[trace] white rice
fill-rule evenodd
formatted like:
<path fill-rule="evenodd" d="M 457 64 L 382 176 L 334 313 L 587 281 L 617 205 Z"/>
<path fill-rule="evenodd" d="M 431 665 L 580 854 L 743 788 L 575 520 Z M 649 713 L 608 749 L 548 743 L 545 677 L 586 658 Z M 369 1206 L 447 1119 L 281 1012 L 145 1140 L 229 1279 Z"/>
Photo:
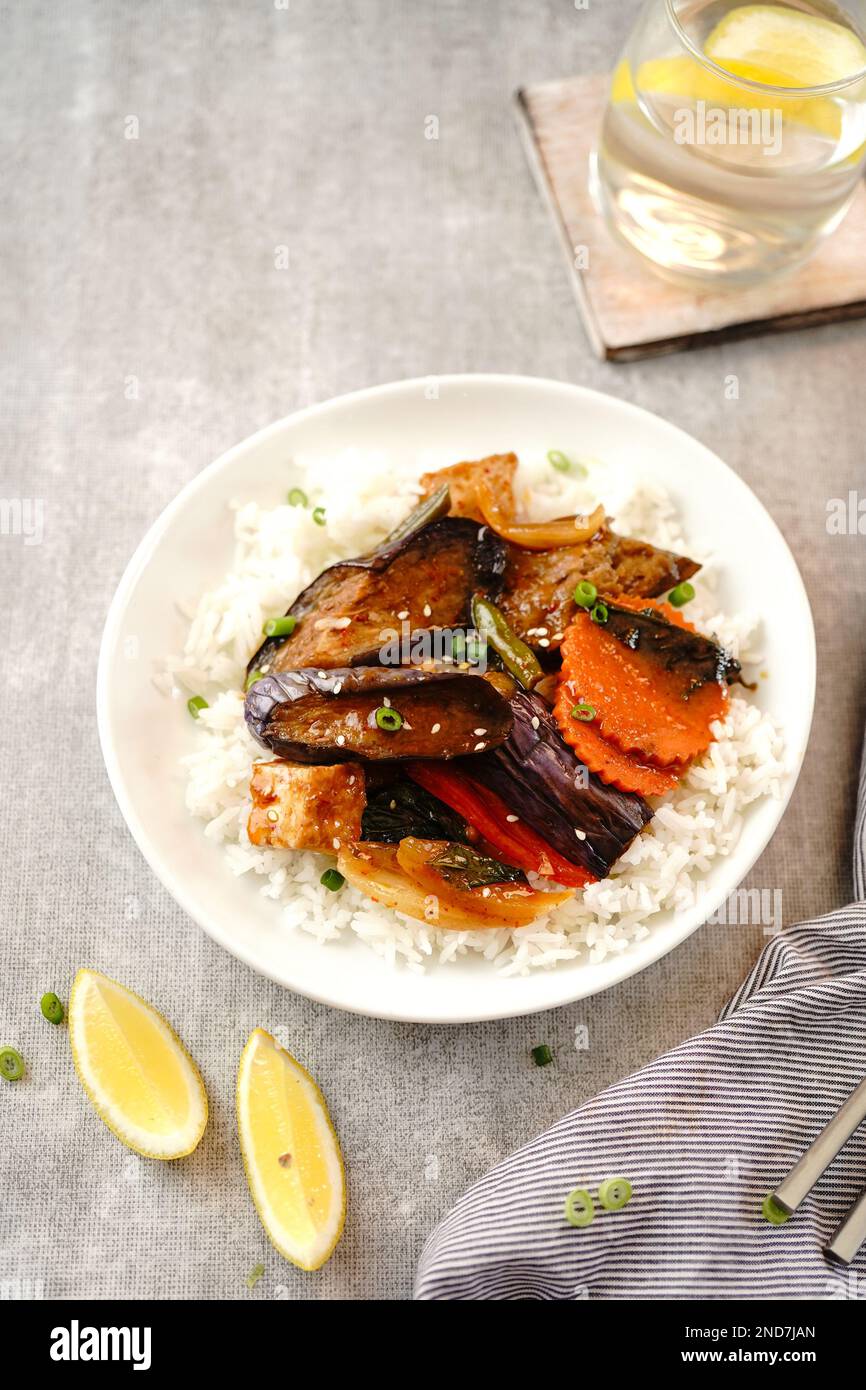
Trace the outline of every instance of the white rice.
<path fill-rule="evenodd" d="M 251 764 L 267 756 L 246 731 L 242 687 L 246 663 L 259 644 L 263 620 L 281 612 L 326 564 L 370 548 L 402 518 L 417 495 L 417 475 L 444 460 L 418 461 L 413 475 L 395 476 L 393 460 L 350 452 L 326 464 L 295 459 L 293 474 L 313 505 L 326 507 L 327 526 L 316 526 L 307 508 L 234 503 L 236 548 L 232 569 L 217 588 L 203 595 L 187 611 L 191 623 L 183 653 L 168 660 L 156 683 L 166 692 L 205 693 L 211 706 L 200 714 L 196 751 L 184 758 L 188 811 L 205 822 L 204 835 L 223 844 L 230 872 L 262 876 L 261 894 L 273 899 L 285 931 L 306 931 L 324 944 L 352 931 L 390 964 L 400 962 L 415 972 L 475 952 L 508 976 L 579 959 L 598 962 L 647 937 L 659 913 L 687 909 L 701 896 L 705 874 L 716 860 L 732 854 L 742 832 L 744 808 L 759 797 L 778 796 L 787 773 L 782 736 L 776 722 L 740 694 L 731 695 L 725 720 L 715 727 L 716 741 L 671 794 L 655 801 L 655 818 L 620 859 L 609 878 L 592 885 L 528 928 L 453 932 L 422 923 L 377 905 L 347 884 L 336 895 L 319 884 L 320 875 L 333 860 L 313 853 L 256 848 L 246 838 Z M 714 604 L 715 564 L 694 541 L 685 542 L 669 497 L 655 484 L 628 482 L 594 461 L 585 481 L 557 473 L 542 459 L 521 466 L 519 497 L 529 516 L 542 517 L 589 510 L 602 499 L 618 530 L 704 560 L 697 597 L 689 606 L 689 618 L 736 654 L 750 675 L 760 659 L 754 615 L 725 616 Z"/>

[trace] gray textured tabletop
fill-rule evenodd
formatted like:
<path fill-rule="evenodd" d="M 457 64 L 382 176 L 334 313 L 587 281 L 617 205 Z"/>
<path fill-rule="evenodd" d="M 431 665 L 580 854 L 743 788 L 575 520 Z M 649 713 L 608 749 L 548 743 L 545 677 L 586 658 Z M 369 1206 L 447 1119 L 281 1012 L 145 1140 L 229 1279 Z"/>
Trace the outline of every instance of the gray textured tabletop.
<path fill-rule="evenodd" d="M 212 943 L 174 904 L 142 860 L 115 805 L 102 764 L 93 713 L 98 638 L 111 595 L 137 540 L 184 483 L 222 450 L 296 407 L 369 384 L 429 373 L 489 370 L 535 374 L 588 384 L 661 413 L 719 452 L 765 501 L 793 547 L 813 599 L 820 650 L 814 732 L 799 786 L 779 832 L 749 878 L 753 886 L 782 890 L 786 921 L 828 910 L 849 897 L 850 819 L 866 701 L 866 537 L 827 535 L 827 499 L 866 493 L 863 438 L 866 325 L 856 323 L 624 366 L 603 365 L 589 355 L 552 231 L 516 140 L 508 99 L 518 84 L 611 65 L 636 8 L 631 2 L 577 9 L 567 0 L 402 0 L 141 3 L 73 0 L 62 6 L 0 6 L 6 56 L 0 120 L 4 175 L 2 322 L 2 497 L 44 500 L 43 541 L 0 535 L 3 673 L 0 700 L 3 961 L 0 985 L 0 1042 L 15 1042 L 30 1061 L 29 1079 L 0 1093 L 3 1202 L 0 1212 L 0 1292 L 62 1296 L 406 1299 L 423 1237 L 462 1189 L 498 1158 L 599 1089 L 712 1021 L 763 945 L 761 926 L 705 927 L 664 961 L 606 994 L 537 1018 L 450 1029 L 393 1025 L 341 1014 L 269 985 Z M 139 990 L 175 1022 L 201 1065 L 212 1101 L 212 1123 L 194 1158 L 172 1166 L 140 1160 L 107 1136 L 73 1079 L 64 1035 L 41 1021 L 35 1001 L 49 986 L 64 995 L 78 966 L 95 965 Z M 320 1274 L 303 1276 L 270 1251 L 246 1192 L 233 1127 L 232 1080 L 242 1043 L 255 1025 L 278 1029 L 322 1081 L 343 1142 L 350 1180 L 349 1222 L 339 1251 Z M 539 1040 L 554 1048 L 556 1065 L 537 1070 L 528 1051 Z M 245 1277 L 261 1258 L 267 1273 L 251 1294 Z M 290 247 L 290 270 L 275 270 L 275 246 Z M 425 140 L 425 117 L 439 116 L 439 141 Z M 589 1049 L 574 1049 L 575 1024 L 587 1025 Z M 728 374 L 739 377 L 739 399 L 725 398 Z"/>

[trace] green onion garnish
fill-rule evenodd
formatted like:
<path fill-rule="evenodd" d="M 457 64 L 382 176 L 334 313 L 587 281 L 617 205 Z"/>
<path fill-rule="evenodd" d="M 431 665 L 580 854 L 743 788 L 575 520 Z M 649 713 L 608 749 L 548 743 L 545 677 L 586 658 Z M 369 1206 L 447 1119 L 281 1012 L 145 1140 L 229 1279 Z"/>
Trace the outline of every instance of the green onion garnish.
<path fill-rule="evenodd" d="M 595 585 L 587 580 L 583 580 L 578 583 L 573 594 L 574 602 L 579 606 L 586 608 L 590 608 L 595 602 L 597 598 L 597 589 Z"/>
<path fill-rule="evenodd" d="M 547 454 L 548 461 L 554 469 L 563 473 L 569 473 L 574 472 L 580 476 L 587 476 L 587 469 L 582 463 L 572 460 L 560 450 L 550 450 Z"/>
<path fill-rule="evenodd" d="M 401 728 L 404 720 L 397 710 L 392 708 L 383 706 L 378 708 L 375 712 L 375 719 L 379 728 L 387 732 L 395 732 Z"/>
<path fill-rule="evenodd" d="M 595 1213 L 591 1196 L 589 1192 L 583 1189 L 574 1189 L 565 1199 L 564 1213 L 566 1221 L 573 1227 L 586 1227 L 593 1221 Z"/>
<path fill-rule="evenodd" d="M 263 625 L 262 632 L 266 637 L 290 636 L 296 627 L 297 619 L 293 616 L 287 615 L 282 617 L 268 619 Z"/>
<path fill-rule="evenodd" d="M 677 585 L 668 595 L 668 602 L 676 607 L 681 607 L 694 598 L 696 592 L 694 587 L 689 581 L 684 581 Z"/>
<path fill-rule="evenodd" d="M 288 494 L 288 504 L 294 507 L 300 506 L 304 508 L 308 506 L 308 499 L 306 494 L 299 488 L 292 488 Z"/>
<path fill-rule="evenodd" d="M 265 1268 L 263 1264 L 259 1263 L 253 1267 L 248 1276 L 246 1281 L 246 1285 L 248 1289 L 252 1290 L 265 1274 Z"/>
<path fill-rule="evenodd" d="M 584 722 L 589 722 L 595 719 L 597 714 L 595 707 L 586 702 L 581 702 L 573 707 L 571 711 L 572 717 Z"/>
<path fill-rule="evenodd" d="M 325 526 L 326 522 L 326 513 L 324 507 L 316 507 L 312 513 L 312 518 L 315 523 L 320 526 Z"/>
<path fill-rule="evenodd" d="M 631 1183 L 626 1178 L 614 1178 L 603 1181 L 599 1186 L 598 1193 L 599 1202 L 605 1210 L 614 1211 L 621 1209 L 630 1200 L 632 1193 Z"/>
<path fill-rule="evenodd" d="M 187 703 L 187 707 L 190 714 L 193 718 L 198 719 L 201 711 L 209 707 L 208 702 L 201 696 L 197 695 L 190 698 Z"/>
<path fill-rule="evenodd" d="M 54 1024 L 58 1024 L 62 1022 L 64 1015 L 64 1010 L 63 1005 L 58 996 L 52 992 L 47 992 L 42 997 L 40 1001 L 40 1006 L 43 1016 L 50 1022 Z"/>
<path fill-rule="evenodd" d="M 332 868 L 325 871 L 321 876 L 320 883 L 332 892 L 336 892 L 343 886 L 345 879 L 343 875 L 337 870 Z"/>
<path fill-rule="evenodd" d="M 609 616 L 609 612 L 607 606 L 600 601 L 595 603 L 591 610 L 590 615 L 592 621 L 598 625 L 602 625 L 606 623 Z"/>
<path fill-rule="evenodd" d="M 545 1066 L 551 1063 L 553 1059 L 553 1055 L 549 1046 L 545 1044 L 534 1047 L 531 1051 L 531 1055 L 536 1066 L 541 1067 Z"/>
<path fill-rule="evenodd" d="M 15 1081 L 21 1078 L 24 1072 L 24 1061 L 20 1053 L 16 1049 L 7 1046 L 0 1049 L 0 1077 L 8 1081 Z"/>
<path fill-rule="evenodd" d="M 768 1194 L 763 1200 L 761 1210 L 763 1217 L 769 1222 L 774 1225 L 779 1225 L 783 1224 L 789 1220 L 791 1213 L 788 1212 L 776 1202 L 772 1194 Z"/>
<path fill-rule="evenodd" d="M 254 669 L 248 676 L 245 683 L 244 690 L 248 691 L 258 680 L 262 678 L 265 673 L 258 669 Z"/>

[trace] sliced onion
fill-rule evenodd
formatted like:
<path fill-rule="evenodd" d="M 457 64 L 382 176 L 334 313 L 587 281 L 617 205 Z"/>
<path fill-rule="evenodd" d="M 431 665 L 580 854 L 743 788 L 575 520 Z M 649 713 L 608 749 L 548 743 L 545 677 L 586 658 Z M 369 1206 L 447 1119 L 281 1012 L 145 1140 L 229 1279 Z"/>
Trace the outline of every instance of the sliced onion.
<path fill-rule="evenodd" d="M 486 524 L 502 538 L 525 548 L 542 550 L 578 544 L 593 537 L 605 523 L 604 507 L 600 505 L 588 516 L 577 515 L 541 523 L 518 523 L 511 520 L 500 506 L 491 485 L 485 480 L 479 480 L 477 491 L 479 507 Z"/>

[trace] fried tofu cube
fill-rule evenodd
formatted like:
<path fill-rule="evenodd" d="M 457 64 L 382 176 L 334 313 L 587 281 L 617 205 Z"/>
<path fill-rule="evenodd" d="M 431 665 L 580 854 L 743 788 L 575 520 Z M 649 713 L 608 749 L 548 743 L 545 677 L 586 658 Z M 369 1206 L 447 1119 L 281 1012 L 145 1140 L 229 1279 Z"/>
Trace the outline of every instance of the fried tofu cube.
<path fill-rule="evenodd" d="M 361 819 L 366 803 L 364 775 L 358 765 L 307 766 L 281 760 L 254 764 L 250 787 L 253 804 L 248 823 L 249 838 L 253 844 L 264 847 L 302 849 L 334 854 L 345 844 L 357 841 L 361 833 Z"/>

